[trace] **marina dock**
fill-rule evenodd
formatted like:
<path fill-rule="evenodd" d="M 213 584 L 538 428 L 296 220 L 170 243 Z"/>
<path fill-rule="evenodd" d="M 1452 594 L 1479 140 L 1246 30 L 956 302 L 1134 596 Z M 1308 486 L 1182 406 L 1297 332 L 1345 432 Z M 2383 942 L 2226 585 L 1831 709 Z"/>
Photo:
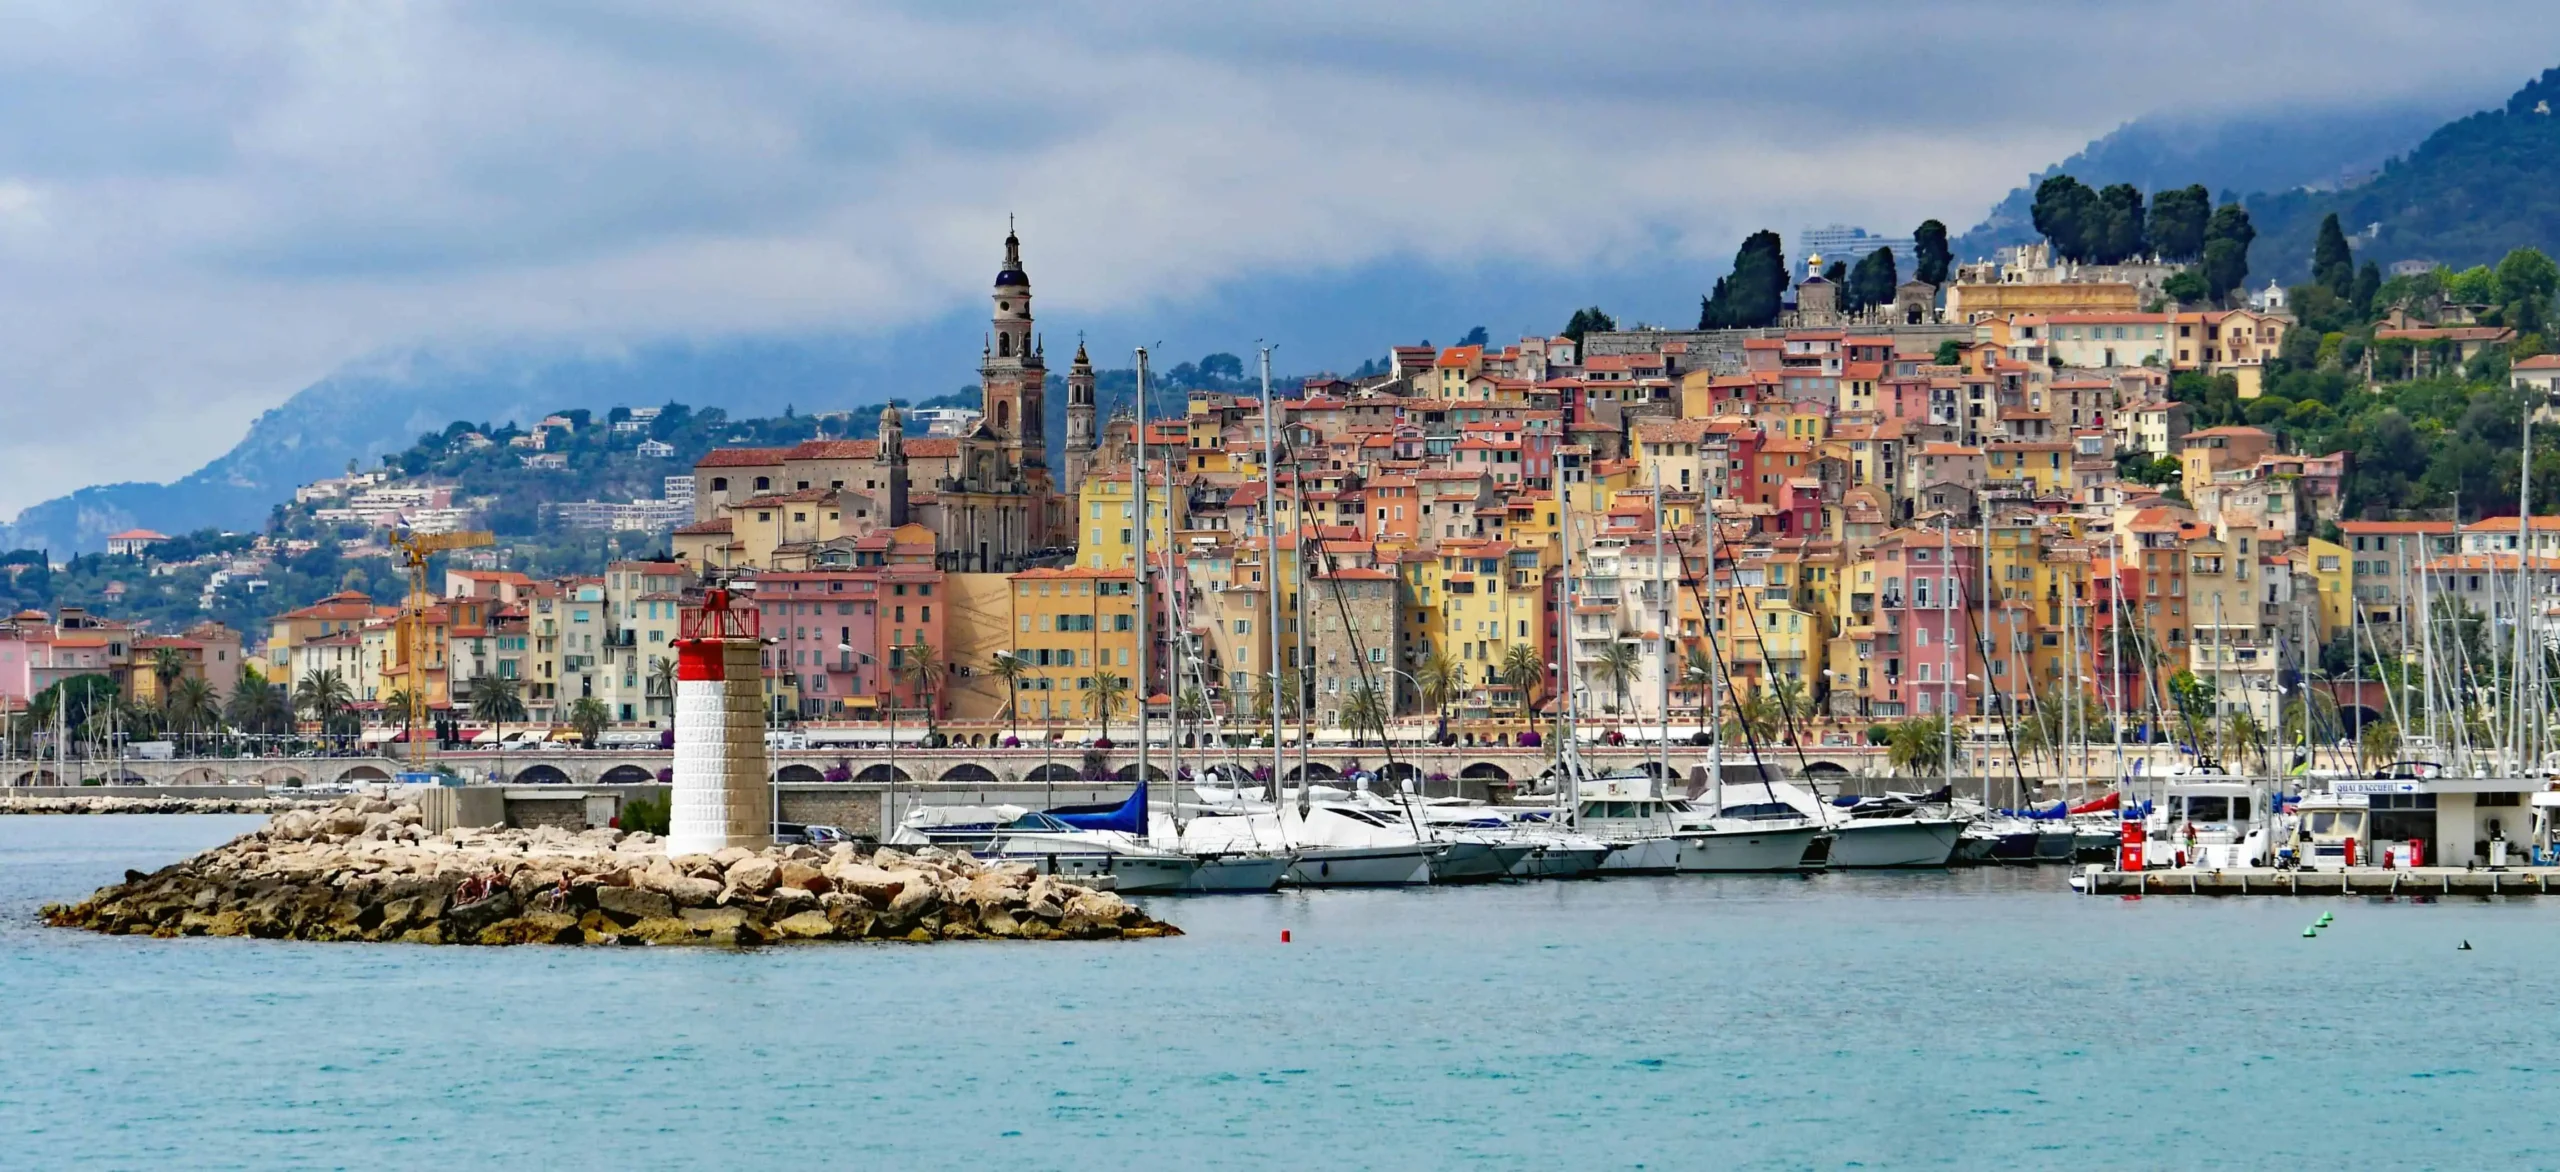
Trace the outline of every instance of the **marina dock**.
<path fill-rule="evenodd" d="M 2087 894 L 2130 896 L 2177 895 L 2234 896 L 2512 896 L 2553 894 L 2552 888 L 2560 879 L 2560 867 L 2513 867 L 2497 870 L 2444 867 L 2283 870 L 2275 868 L 2112 870 L 2092 865 L 2073 874 L 2072 887 Z"/>

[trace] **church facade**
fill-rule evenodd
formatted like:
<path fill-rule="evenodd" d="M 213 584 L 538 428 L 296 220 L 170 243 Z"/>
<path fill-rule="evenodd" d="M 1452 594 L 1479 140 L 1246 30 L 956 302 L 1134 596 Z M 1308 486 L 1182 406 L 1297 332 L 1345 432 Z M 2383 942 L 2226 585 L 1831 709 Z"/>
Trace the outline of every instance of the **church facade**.
<path fill-rule="evenodd" d="M 936 566 L 952 572 L 1013 572 L 1058 556 L 1074 543 L 1073 486 L 1091 462 L 1093 445 L 1094 373 L 1081 345 L 1067 377 L 1066 493 L 1051 473 L 1046 448 L 1047 369 L 1018 237 L 1009 231 L 991 298 L 994 309 L 979 363 L 983 414 L 969 434 L 908 438 L 900 410 L 884 407 L 875 439 L 815 440 L 787 448 L 715 448 L 695 466 L 696 517 L 674 534 L 674 553 L 703 573 L 745 569 L 800 571 L 836 564 L 857 544 L 875 534 L 917 526 L 933 534 Z"/>

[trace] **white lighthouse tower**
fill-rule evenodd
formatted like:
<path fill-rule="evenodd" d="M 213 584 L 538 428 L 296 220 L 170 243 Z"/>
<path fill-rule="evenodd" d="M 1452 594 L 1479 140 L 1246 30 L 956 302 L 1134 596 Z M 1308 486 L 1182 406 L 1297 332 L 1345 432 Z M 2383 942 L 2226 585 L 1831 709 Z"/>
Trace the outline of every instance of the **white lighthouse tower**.
<path fill-rule="evenodd" d="M 684 612 L 676 645 L 678 674 L 674 700 L 673 771 L 668 851 L 672 855 L 711 853 L 730 847 L 762 848 L 772 842 L 773 792 L 766 764 L 759 612 L 755 608 L 731 609 L 732 598 L 725 586 L 708 589 L 701 606 Z"/>

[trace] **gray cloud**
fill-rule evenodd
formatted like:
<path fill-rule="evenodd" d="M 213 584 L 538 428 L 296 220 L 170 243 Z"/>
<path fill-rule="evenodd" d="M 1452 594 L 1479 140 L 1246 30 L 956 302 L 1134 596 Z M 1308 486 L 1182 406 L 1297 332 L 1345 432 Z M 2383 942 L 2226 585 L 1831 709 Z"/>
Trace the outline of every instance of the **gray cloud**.
<path fill-rule="evenodd" d="M 2542 67 L 2551 19 L 2542 5 L 2239 1 L 2211 4 L 1524 4 L 1072 5 L 999 8 L 782 2 L 118 5 L 17 3 L 0 18 L 0 379 L 16 423 L 0 436 L 0 512 L 93 480 L 172 477 L 222 450 L 258 410 L 343 362 L 403 346 L 900 328 L 980 296 L 995 223 L 1018 212 L 1037 243 L 1044 309 L 1118 313 L 1210 295 L 1238 274 L 1324 274 L 1398 257 L 1467 274 L 1530 267 L 1606 271 L 1667 252 L 1713 264 L 1750 228 L 1840 218 L 1892 226 L 1934 214 L 1960 226 L 2031 169 L 2148 109 L 2336 101 L 2461 88 L 2494 93 Z"/>

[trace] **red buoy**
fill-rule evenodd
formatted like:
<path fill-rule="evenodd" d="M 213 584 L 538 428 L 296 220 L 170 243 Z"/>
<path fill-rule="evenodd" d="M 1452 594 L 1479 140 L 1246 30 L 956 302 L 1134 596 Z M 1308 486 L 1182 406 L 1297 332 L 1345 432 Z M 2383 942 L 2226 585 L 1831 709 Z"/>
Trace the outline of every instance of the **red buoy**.
<path fill-rule="evenodd" d="M 1280 939 L 1282 943 L 1287 943 L 1291 942 L 1291 932 L 1285 928 L 1280 935 Z"/>

